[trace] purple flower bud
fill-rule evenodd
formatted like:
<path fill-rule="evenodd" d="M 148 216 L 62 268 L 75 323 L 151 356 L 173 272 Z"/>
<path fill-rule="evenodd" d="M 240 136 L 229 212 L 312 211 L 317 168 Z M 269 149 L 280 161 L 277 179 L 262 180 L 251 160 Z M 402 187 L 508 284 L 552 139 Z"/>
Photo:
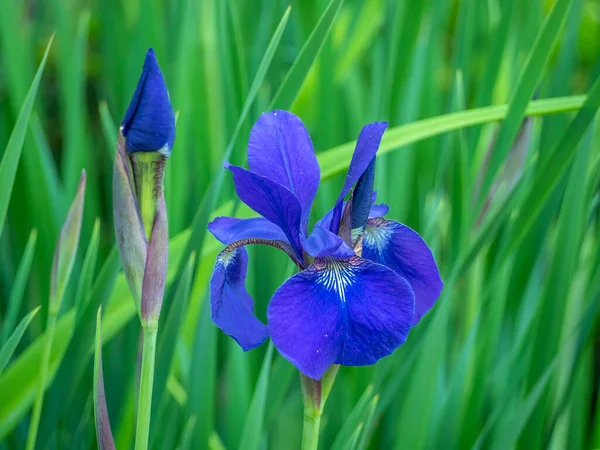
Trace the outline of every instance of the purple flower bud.
<path fill-rule="evenodd" d="M 157 151 L 168 158 L 175 139 L 175 115 L 170 100 L 167 87 L 162 73 L 159 66 L 153 48 L 147 52 L 142 72 L 133 96 L 121 125 L 121 131 L 126 140 L 126 148 L 128 152 L 152 152 Z"/>

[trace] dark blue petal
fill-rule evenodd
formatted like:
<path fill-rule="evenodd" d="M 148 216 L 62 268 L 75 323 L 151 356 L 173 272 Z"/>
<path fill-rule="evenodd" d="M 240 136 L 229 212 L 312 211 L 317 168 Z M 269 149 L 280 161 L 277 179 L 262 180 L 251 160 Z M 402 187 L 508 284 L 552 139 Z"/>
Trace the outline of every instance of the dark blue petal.
<path fill-rule="evenodd" d="M 423 315 L 431 309 L 441 292 L 443 285 L 433 254 L 421 237 L 414 231 L 408 227 L 395 221 L 380 219 L 373 219 L 368 221 L 362 245 L 362 256 L 367 259 L 385 265 L 406 279 L 410 284 L 415 294 L 415 315 L 411 325 L 417 324 Z"/>
<path fill-rule="evenodd" d="M 153 49 L 149 49 L 146 56 L 142 72 L 132 99 L 122 122 L 122 133 L 125 138 L 127 152 L 138 152 L 159 151 L 165 155 L 169 155 L 175 139 L 175 115 L 169 97 L 168 90 Z"/>
<path fill-rule="evenodd" d="M 375 168 L 376 158 L 373 158 L 365 171 L 361 176 L 358 181 L 352 195 L 351 228 L 353 232 L 357 231 L 362 234 L 363 231 L 370 213 L 375 175 Z"/>
<path fill-rule="evenodd" d="M 367 125 L 361 130 L 349 168 L 347 176 L 342 190 L 334 208 L 330 230 L 337 234 L 342 213 L 343 199 L 363 174 L 375 156 L 380 144 L 383 134 L 387 127 L 387 122 L 377 122 Z"/>
<path fill-rule="evenodd" d="M 317 257 L 334 256 L 340 258 L 348 258 L 355 255 L 354 251 L 346 244 L 342 238 L 334 234 L 328 230 L 316 224 L 311 234 L 302 244 L 305 251 L 313 257 Z"/>
<path fill-rule="evenodd" d="M 285 187 L 296 196 L 302 208 L 302 226 L 305 233 L 311 206 L 318 188 L 320 179 L 320 170 L 309 134 L 301 120 L 296 116 L 286 111 L 273 111 L 261 115 L 251 131 L 248 147 L 248 163 L 251 171 L 267 178 Z"/>
<path fill-rule="evenodd" d="M 240 247 L 230 251 L 224 250 L 217 258 L 210 283 L 211 299 L 211 316 L 214 323 L 226 333 L 235 339 L 245 352 L 258 346 L 264 342 L 268 336 L 268 327 L 258 320 L 253 312 L 254 307 L 253 302 L 245 287 L 248 257 L 245 249 Z"/>
<path fill-rule="evenodd" d="M 382 217 L 386 215 L 389 211 L 389 206 L 383 203 L 377 204 L 373 204 L 376 200 L 377 196 L 377 192 L 373 190 L 371 202 L 372 203 L 368 218 L 373 218 Z M 326 229 L 330 229 L 331 222 L 333 215 L 333 207 L 318 221 L 317 221 L 315 226 L 318 225 Z M 348 202 L 344 202 L 342 211 L 346 206 Z"/>
<path fill-rule="evenodd" d="M 335 363 L 347 365 L 369 365 L 390 354 L 406 340 L 414 310 L 414 295 L 407 281 L 388 268 L 357 257 L 344 260 L 329 258 L 317 259 L 313 265 L 289 279 L 275 293 L 268 307 L 269 332 L 274 344 L 284 357 L 293 363 L 304 374 L 315 379 L 320 379 L 329 366 Z"/>
<path fill-rule="evenodd" d="M 233 174 L 236 191 L 240 199 L 251 208 L 281 229 L 300 260 L 303 258 L 300 235 L 301 207 L 296 197 L 285 187 L 265 177 L 258 175 L 240 167 L 228 165 L 226 166 Z"/>
<path fill-rule="evenodd" d="M 236 241 L 253 238 L 287 242 L 287 238 L 284 232 L 278 226 L 267 220 L 261 217 L 257 218 L 243 219 L 228 217 L 218 217 L 208 224 L 208 230 L 221 242 L 228 245 Z"/>

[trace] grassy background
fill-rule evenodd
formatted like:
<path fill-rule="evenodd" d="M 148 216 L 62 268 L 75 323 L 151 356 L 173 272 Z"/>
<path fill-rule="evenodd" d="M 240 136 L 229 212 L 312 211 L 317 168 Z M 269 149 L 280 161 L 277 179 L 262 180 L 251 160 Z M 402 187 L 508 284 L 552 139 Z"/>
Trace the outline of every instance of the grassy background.
<path fill-rule="evenodd" d="M 178 111 L 177 138 L 168 167 L 166 187 L 171 232 L 170 285 L 161 323 L 152 431 L 153 448 L 299 448 L 302 414 L 299 378 L 294 368 L 266 345 L 246 354 L 211 324 L 206 303 L 207 283 L 219 245 L 202 231 L 213 212 L 246 216 L 251 212 L 233 201 L 232 183 L 220 168 L 224 157 L 243 165 L 248 132 L 260 112 L 273 108 L 291 109 L 305 121 L 319 154 L 324 182 L 317 198 L 315 218 L 331 208 L 362 124 L 379 119 L 391 122 L 382 146 L 376 183 L 380 199 L 391 205 L 390 217 L 417 229 L 433 249 L 446 284 L 438 305 L 411 333 L 407 344 L 372 368 L 342 368 L 325 410 L 321 448 L 535 448 L 572 449 L 600 447 L 599 353 L 600 275 L 600 123 L 595 118 L 600 101 L 600 2 L 596 0 L 552 0 L 294 1 L 258 0 L 72 0 L 45 2 L 5 0 L 0 15 L 0 330 L 1 347 L 27 312 L 43 305 L 27 328 L 7 368 L 0 372 L 0 449 L 23 449 L 37 380 L 54 246 L 83 167 L 88 175 L 84 224 L 78 257 L 57 329 L 38 441 L 38 448 L 94 448 L 92 367 L 96 309 L 103 303 L 104 372 L 108 406 L 118 449 L 133 447 L 139 326 L 114 247 L 110 192 L 117 125 L 133 92 L 147 47 L 154 47 L 168 83 L 174 108 Z M 262 319 L 270 296 L 293 268 L 273 249 L 252 248 L 248 282 Z M 56 32 L 29 121 L 27 93 L 51 34 Z"/>

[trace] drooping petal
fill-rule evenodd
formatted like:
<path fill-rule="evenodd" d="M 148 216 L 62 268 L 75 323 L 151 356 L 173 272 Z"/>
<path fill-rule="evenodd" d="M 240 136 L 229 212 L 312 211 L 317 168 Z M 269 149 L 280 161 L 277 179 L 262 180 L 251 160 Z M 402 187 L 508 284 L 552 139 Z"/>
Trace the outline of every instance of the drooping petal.
<path fill-rule="evenodd" d="M 320 226 L 316 225 L 311 234 L 302 244 L 305 251 L 313 257 L 321 257 L 332 256 L 340 258 L 347 258 L 354 256 L 354 252 L 344 241 L 341 237 Z"/>
<path fill-rule="evenodd" d="M 123 135 L 126 139 L 127 152 L 138 152 L 159 151 L 166 156 L 169 155 L 175 139 L 175 115 L 170 100 L 167 87 L 162 73 L 159 66 L 153 49 L 151 48 L 147 53 L 140 78 L 133 96 L 121 125 Z"/>
<path fill-rule="evenodd" d="M 380 144 L 383 134 L 386 129 L 388 124 L 385 122 L 376 122 L 367 125 L 361 130 L 349 168 L 347 176 L 342 190 L 334 208 L 330 230 L 336 233 L 341 219 L 343 200 L 350 190 L 357 182 L 361 176 L 365 171 L 375 156 Z"/>
<path fill-rule="evenodd" d="M 211 315 L 213 322 L 227 334 L 234 338 L 245 352 L 258 346 L 264 342 L 268 336 L 268 327 L 257 319 L 253 312 L 254 304 L 252 299 L 246 289 L 245 284 L 248 258 L 246 250 L 242 247 L 231 250 L 227 249 L 218 255 L 210 282 L 211 298 Z"/>
<path fill-rule="evenodd" d="M 269 333 L 277 349 L 303 373 L 312 378 L 320 379 L 329 366 L 335 363 L 347 365 L 369 365 L 390 354 L 406 340 L 414 311 L 414 295 L 408 282 L 390 269 L 358 257 L 343 260 L 330 258 L 317 259 L 313 265 L 289 279 L 275 293 L 268 308 Z"/>
<path fill-rule="evenodd" d="M 302 255 L 300 235 L 301 207 L 296 197 L 285 187 L 265 177 L 258 175 L 240 167 L 228 165 L 227 167 L 233 174 L 236 191 L 241 200 L 256 212 L 282 229 L 287 238 L 287 240 L 294 249 L 298 257 L 302 260 Z"/>
<path fill-rule="evenodd" d="M 417 324 L 423 315 L 431 309 L 441 292 L 443 285 L 433 254 L 427 245 L 417 233 L 403 224 L 393 221 L 379 218 L 369 220 L 362 243 L 362 256 L 367 259 L 385 265 L 406 279 L 410 284 L 415 294 L 415 315 L 411 325 Z"/>
<path fill-rule="evenodd" d="M 302 223 L 305 231 L 311 206 L 317 191 L 320 179 L 320 170 L 309 134 L 301 120 L 292 113 L 285 111 L 272 111 L 261 115 L 252 129 L 248 145 L 248 163 L 251 171 L 267 178 L 285 187 L 297 197 L 302 209 Z"/>
<path fill-rule="evenodd" d="M 236 241 L 253 238 L 282 241 L 287 242 L 287 238 L 284 232 L 276 225 L 262 217 L 257 218 L 243 219 L 222 216 L 216 218 L 208 224 L 208 230 L 221 242 L 228 245 Z"/>

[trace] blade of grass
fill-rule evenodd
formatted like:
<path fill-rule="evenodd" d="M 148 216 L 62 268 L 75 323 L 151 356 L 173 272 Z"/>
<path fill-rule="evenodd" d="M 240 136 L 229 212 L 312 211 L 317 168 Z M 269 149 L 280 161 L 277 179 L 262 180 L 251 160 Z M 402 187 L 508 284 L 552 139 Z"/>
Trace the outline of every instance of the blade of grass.
<path fill-rule="evenodd" d="M 516 136 L 530 100 L 533 96 L 551 53 L 552 49 L 560 35 L 560 31 L 568 16 L 572 0 L 556 0 L 553 5 L 533 45 L 520 75 L 513 93 L 509 101 L 509 109 L 503 123 L 482 184 L 482 195 L 479 202 L 481 206 L 487 194 L 500 167 L 504 161 Z"/>
<path fill-rule="evenodd" d="M 309 72 L 321 50 L 330 32 L 335 19 L 343 4 L 343 0 L 331 0 L 302 48 L 275 95 L 269 106 L 269 110 L 280 109 L 289 109 L 293 104 Z"/>
<path fill-rule="evenodd" d="M 33 107 L 37 92 L 51 46 L 53 39 L 52 37 L 48 43 L 45 52 L 21 109 L 10 138 L 0 163 L 0 232 L 2 231 L 13 187 L 16 173 L 21 154 L 29 120 Z"/>
<path fill-rule="evenodd" d="M 31 321 L 42 306 L 38 306 L 23 318 L 14 331 L 0 350 L 0 375 L 1 375 L 13 354 L 25 331 Z"/>
<path fill-rule="evenodd" d="M 160 407 L 169 374 L 172 371 L 175 347 L 182 321 L 190 295 L 193 276 L 193 269 L 195 262 L 195 255 L 193 252 L 188 261 L 186 268 L 180 280 L 175 294 L 173 307 L 170 309 L 164 325 L 159 326 L 158 344 L 157 363 L 154 382 L 153 401 Z"/>
<path fill-rule="evenodd" d="M 37 232 L 34 228 L 30 234 L 29 240 L 26 245 L 25 250 L 15 277 L 8 302 L 8 308 L 1 330 L 0 345 L 5 343 L 14 329 L 15 325 L 21 306 L 23 296 L 29 276 L 37 240 Z"/>
<path fill-rule="evenodd" d="M 241 440 L 238 448 L 241 450 L 249 449 L 250 450 L 259 449 L 263 432 L 264 420 L 267 396 L 268 392 L 268 385 L 274 345 L 270 342 L 266 353 L 254 393 L 248 414 L 246 418 Z"/>

